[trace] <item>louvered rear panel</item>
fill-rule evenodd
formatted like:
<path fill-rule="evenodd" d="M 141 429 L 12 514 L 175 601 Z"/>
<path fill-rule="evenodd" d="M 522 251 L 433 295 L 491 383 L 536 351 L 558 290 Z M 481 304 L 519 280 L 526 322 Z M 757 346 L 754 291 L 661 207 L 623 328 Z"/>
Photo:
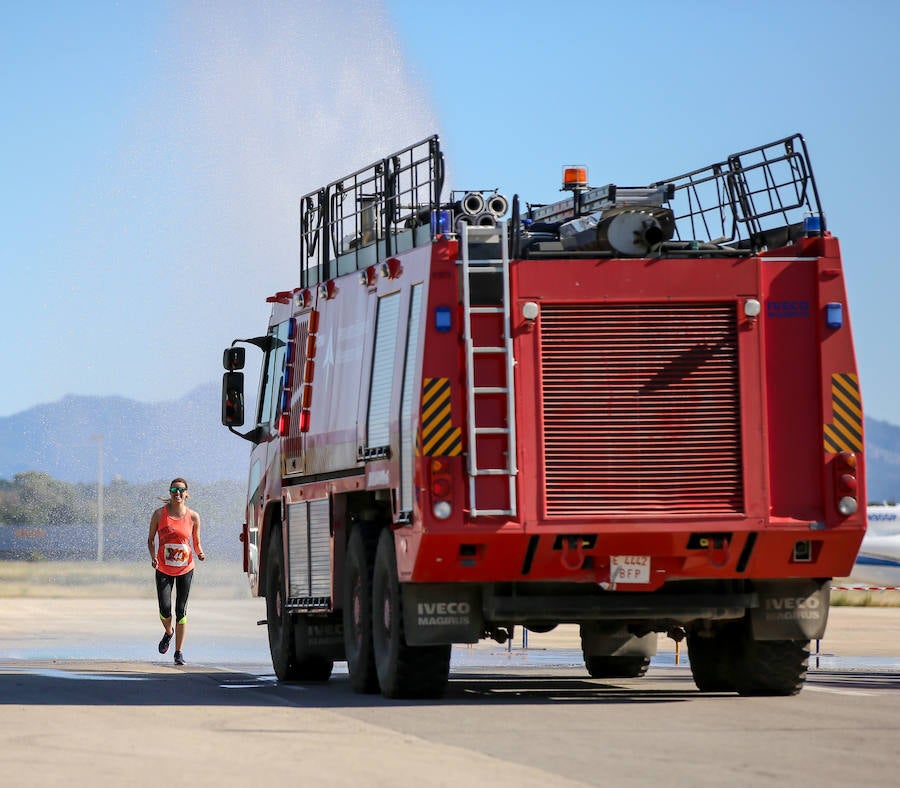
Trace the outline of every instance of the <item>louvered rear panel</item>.
<path fill-rule="evenodd" d="M 731 304 L 632 304 L 597 305 L 543 304 L 541 314 L 541 348 L 547 517 L 621 512 L 736 513 L 743 509 L 739 389 L 735 307 Z"/>

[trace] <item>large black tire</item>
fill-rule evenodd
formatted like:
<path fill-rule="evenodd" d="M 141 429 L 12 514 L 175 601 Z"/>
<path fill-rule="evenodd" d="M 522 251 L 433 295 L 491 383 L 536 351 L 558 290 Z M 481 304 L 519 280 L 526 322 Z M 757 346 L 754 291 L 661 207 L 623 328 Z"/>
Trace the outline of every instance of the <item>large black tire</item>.
<path fill-rule="evenodd" d="M 587 622 L 580 625 L 580 637 L 583 657 L 587 672 L 593 678 L 637 678 L 645 675 L 650 664 L 650 656 L 656 653 L 656 633 L 640 637 L 634 636 L 623 629 L 611 628 L 596 622 Z"/>
<path fill-rule="evenodd" d="M 608 656 L 584 655 L 585 666 L 589 675 L 593 678 L 635 678 L 644 676 L 650 664 L 650 658 L 638 656 Z"/>
<path fill-rule="evenodd" d="M 376 668 L 382 694 L 390 698 L 439 698 L 444 694 L 449 676 L 451 645 L 409 646 L 405 640 L 403 622 L 402 597 L 398 577 L 393 533 L 388 528 L 381 532 L 377 548 L 373 577 L 373 629 L 372 633 Z"/>
<path fill-rule="evenodd" d="M 738 693 L 743 696 L 789 696 L 797 694 L 802 688 L 807 674 L 809 651 L 809 641 L 788 640 L 762 641 L 753 639 L 749 622 L 745 628 L 742 651 L 738 659 L 734 678 Z"/>
<path fill-rule="evenodd" d="M 360 527 L 355 527 L 352 532 L 348 543 L 344 577 L 344 597 L 343 624 L 345 650 L 351 685 L 357 693 L 374 693 L 379 691 L 378 676 L 376 670 L 372 644 L 372 569 L 374 561 L 374 539 Z"/>
<path fill-rule="evenodd" d="M 733 677 L 736 655 L 740 644 L 741 632 L 741 625 L 727 624 L 717 628 L 708 636 L 702 636 L 697 632 L 688 632 L 687 637 L 688 653 L 691 671 L 697 688 L 702 692 L 734 692 L 736 688 Z"/>
<path fill-rule="evenodd" d="M 281 529 L 276 526 L 273 530 L 268 547 L 266 566 L 266 603 L 268 638 L 273 667 L 278 680 L 289 681 L 298 679 L 294 647 L 294 637 L 291 618 L 285 607 L 286 589 L 284 566 L 283 541 Z"/>
<path fill-rule="evenodd" d="M 298 645 L 295 621 L 285 608 L 287 583 L 284 568 L 283 538 L 281 529 L 276 527 L 269 542 L 266 575 L 266 599 L 268 636 L 273 667 L 279 681 L 322 682 L 328 680 L 333 670 L 333 660 L 313 651 L 304 652 Z"/>
<path fill-rule="evenodd" d="M 334 659 L 322 653 L 318 653 L 316 649 L 309 646 L 302 635 L 309 624 L 317 622 L 318 618 L 301 616 L 294 620 L 295 676 L 297 681 L 306 682 L 326 682 L 332 674 L 334 663 Z"/>

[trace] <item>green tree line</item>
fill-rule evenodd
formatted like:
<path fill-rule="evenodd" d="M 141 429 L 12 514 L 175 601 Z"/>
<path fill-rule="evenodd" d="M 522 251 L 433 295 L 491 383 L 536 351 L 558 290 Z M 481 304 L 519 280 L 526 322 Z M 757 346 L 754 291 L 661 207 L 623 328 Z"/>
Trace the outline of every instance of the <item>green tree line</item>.
<path fill-rule="evenodd" d="M 57 525 L 91 523 L 98 519 L 98 484 L 64 482 L 36 470 L 16 474 L 11 480 L 0 479 L 0 523 L 19 525 Z M 103 486 L 103 506 L 104 522 L 117 525 L 147 525 L 154 510 L 168 499 L 168 479 L 146 483 L 131 483 L 118 478 Z M 188 505 L 200 512 L 206 522 L 243 522 L 243 485 L 231 480 L 207 484 L 191 483 Z"/>

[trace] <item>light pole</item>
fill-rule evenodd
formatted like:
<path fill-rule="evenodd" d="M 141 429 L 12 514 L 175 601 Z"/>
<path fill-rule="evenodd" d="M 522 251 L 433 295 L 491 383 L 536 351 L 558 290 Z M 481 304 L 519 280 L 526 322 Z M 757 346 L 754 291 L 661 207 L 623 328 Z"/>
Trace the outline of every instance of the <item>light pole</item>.
<path fill-rule="evenodd" d="M 104 437 L 101 433 L 90 437 L 98 442 L 98 482 L 97 505 L 97 562 L 103 562 L 104 532 L 103 509 L 103 445 Z"/>

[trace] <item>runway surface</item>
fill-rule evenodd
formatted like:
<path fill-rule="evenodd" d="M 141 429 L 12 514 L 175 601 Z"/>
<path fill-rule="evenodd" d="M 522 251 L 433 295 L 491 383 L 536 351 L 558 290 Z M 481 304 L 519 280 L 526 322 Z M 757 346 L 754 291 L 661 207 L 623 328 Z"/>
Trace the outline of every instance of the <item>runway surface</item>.
<path fill-rule="evenodd" d="M 700 694 L 693 685 L 686 656 L 665 638 L 647 676 L 632 680 L 592 680 L 585 675 L 573 627 L 530 638 L 525 650 L 519 634 L 510 648 L 493 643 L 454 649 L 448 695 L 439 701 L 407 702 L 353 693 L 342 663 L 324 685 L 281 684 L 275 680 L 268 657 L 262 599 L 192 601 L 184 669 L 155 651 L 161 630 L 151 599 L 0 599 L 0 773 L 7 785 L 158 785 L 160 781 L 195 786 L 265 784 L 428 786 L 468 784 L 500 786 L 595 785 L 781 785 L 791 784 L 888 786 L 896 783 L 895 743 L 900 725 L 899 609 L 836 608 L 803 692 L 793 698 L 741 698 L 733 694 Z"/>
<path fill-rule="evenodd" d="M 152 599 L 108 599 L 0 598 L 0 658 L 30 660 L 109 660 L 160 661 L 156 646 L 162 631 Z M 266 629 L 256 623 L 266 618 L 264 599 L 222 599 L 202 598 L 191 603 L 185 653 L 193 663 L 234 665 L 239 664 L 269 665 Z M 900 671 L 900 608 L 866 608 L 834 607 L 831 611 L 825 639 L 812 643 L 811 669 Z M 452 662 L 453 668 L 517 666 L 582 666 L 577 626 L 562 626 L 547 634 L 525 633 L 520 627 L 512 641 L 502 645 L 486 640 L 473 647 L 454 646 Z M 660 635 L 659 652 L 651 661 L 656 666 L 687 664 L 688 655 L 683 643 L 676 656 L 676 643 Z"/>

